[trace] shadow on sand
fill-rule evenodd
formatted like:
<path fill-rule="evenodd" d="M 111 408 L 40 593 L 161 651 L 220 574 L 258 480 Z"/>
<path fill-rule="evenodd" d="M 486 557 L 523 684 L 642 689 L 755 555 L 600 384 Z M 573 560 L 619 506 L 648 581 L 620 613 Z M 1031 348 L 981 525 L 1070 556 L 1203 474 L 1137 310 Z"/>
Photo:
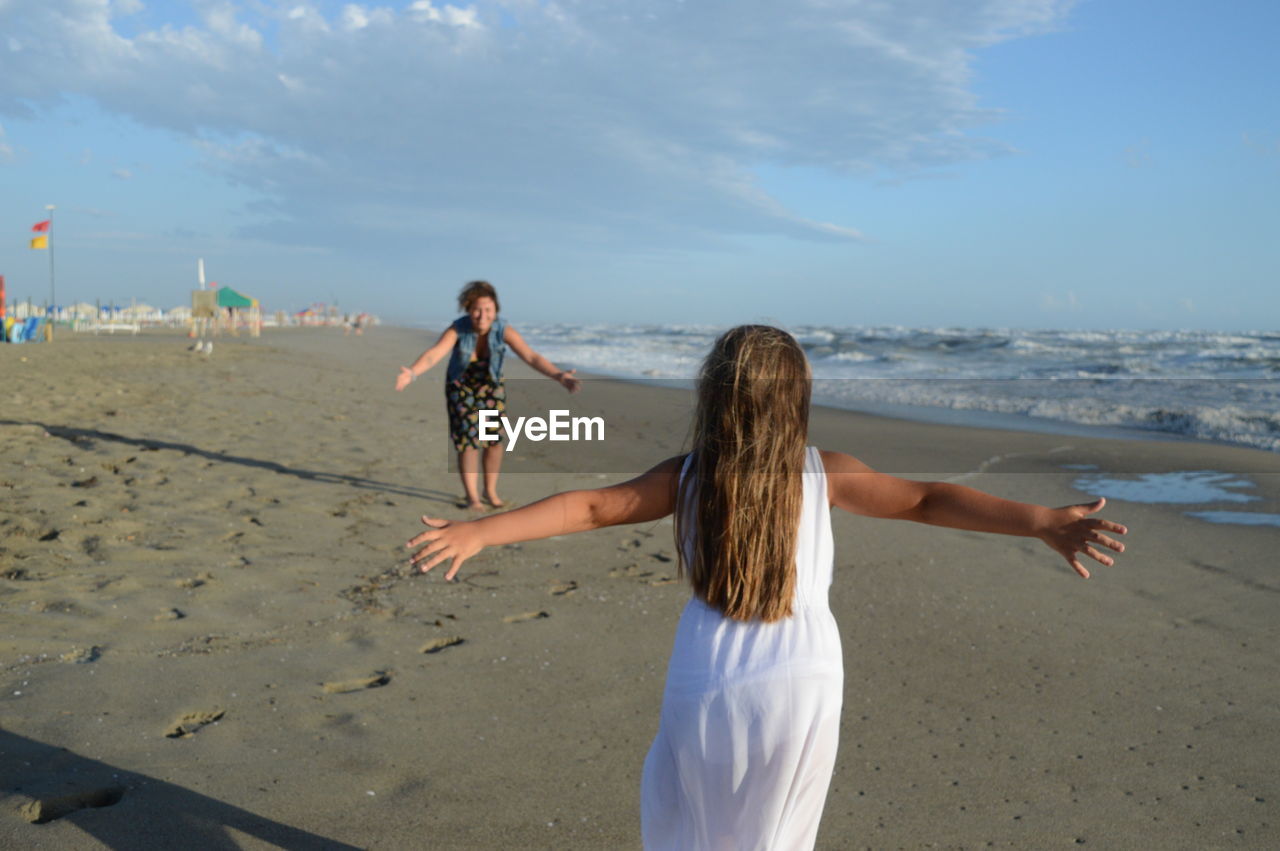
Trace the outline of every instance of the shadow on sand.
<path fill-rule="evenodd" d="M 384 482 L 356 476 L 295 468 L 271 461 L 205 450 L 190 444 L 146 438 L 139 438 L 101 430 L 47 424 L 35 421 L 23 421 L 0 419 L 0 426 L 37 426 L 52 436 L 71 442 L 78 446 L 92 446 L 93 441 L 108 441 L 136 447 L 145 451 L 168 450 L 201 457 L 219 463 L 237 464 L 317 482 L 346 485 L 357 488 L 453 504 L 459 499 L 456 495 L 440 491 Z"/>
<path fill-rule="evenodd" d="M 111 849 L 163 848 L 238 849 L 243 846 L 232 830 L 289 851 L 358 849 L 351 845 L 286 825 L 159 779 L 94 760 L 0 729 L 0 845 L 16 848 L 40 846 L 48 822 L 65 820 Z"/>

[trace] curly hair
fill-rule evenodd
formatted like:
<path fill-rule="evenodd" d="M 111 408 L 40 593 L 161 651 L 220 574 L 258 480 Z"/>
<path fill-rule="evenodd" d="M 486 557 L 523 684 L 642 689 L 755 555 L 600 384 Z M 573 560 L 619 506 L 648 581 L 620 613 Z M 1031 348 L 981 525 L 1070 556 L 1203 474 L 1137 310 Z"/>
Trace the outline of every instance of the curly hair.
<path fill-rule="evenodd" d="M 486 297 L 490 298 L 494 301 L 495 311 L 500 311 L 500 305 L 496 291 L 492 284 L 483 280 L 475 280 L 466 284 L 458 294 L 458 305 L 463 312 L 469 312 L 476 301 L 481 298 Z"/>

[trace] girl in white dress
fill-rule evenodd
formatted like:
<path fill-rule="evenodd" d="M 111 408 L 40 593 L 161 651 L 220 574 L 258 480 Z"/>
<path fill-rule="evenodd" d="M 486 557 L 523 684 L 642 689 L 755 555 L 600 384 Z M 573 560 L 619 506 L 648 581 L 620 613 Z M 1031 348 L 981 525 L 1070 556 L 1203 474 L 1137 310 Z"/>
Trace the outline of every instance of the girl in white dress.
<path fill-rule="evenodd" d="M 429 529 L 408 542 L 423 573 L 448 559 L 447 580 L 484 547 L 628 523 L 645 523 L 675 513 L 680 566 L 693 591 L 678 625 L 657 734 L 644 765 L 640 802 L 645 849 L 802 849 L 813 848 L 836 756 L 843 675 L 839 636 L 826 600 L 834 559 L 829 512 L 832 505 L 857 514 L 1042 539 L 1087 579 L 1080 552 L 1107 566 L 1114 561 L 1094 545 L 1120 552 L 1124 546 L 1102 532 L 1126 533 L 1124 526 L 1090 516 L 1105 502 L 1054 509 L 1000 499 L 963 486 L 905 480 L 875 472 L 850 456 L 806 447 L 810 386 L 809 367 L 797 342 L 784 331 L 765 326 L 738 326 L 718 338 L 699 377 L 692 453 L 667 460 L 634 480 L 607 488 L 559 494 L 514 511 L 469 522 L 423 517 Z"/>

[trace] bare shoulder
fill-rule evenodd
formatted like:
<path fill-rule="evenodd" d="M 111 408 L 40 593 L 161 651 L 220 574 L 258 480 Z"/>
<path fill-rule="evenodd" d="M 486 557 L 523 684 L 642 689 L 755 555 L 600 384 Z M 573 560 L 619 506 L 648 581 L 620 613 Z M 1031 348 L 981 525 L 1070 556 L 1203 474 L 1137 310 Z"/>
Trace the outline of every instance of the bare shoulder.
<path fill-rule="evenodd" d="M 679 455 L 664 460 L 629 482 L 623 484 L 634 484 L 638 486 L 667 491 L 674 496 L 686 455 Z"/>
<path fill-rule="evenodd" d="M 664 475 L 679 475 L 688 454 L 686 453 L 666 459 L 653 467 L 649 472 Z"/>
<path fill-rule="evenodd" d="M 877 471 L 853 456 L 844 453 L 820 450 L 827 477 L 828 497 L 831 505 L 852 513 L 871 517 L 912 519 L 928 488 L 927 484 L 897 477 Z"/>
<path fill-rule="evenodd" d="M 843 474 L 876 472 L 874 470 L 853 456 L 840 452 L 819 449 L 825 472 L 829 476 Z"/>
<path fill-rule="evenodd" d="M 451 324 L 441 334 L 437 340 L 428 350 L 430 352 L 437 352 L 452 348 L 458 339 L 457 332 Z"/>
<path fill-rule="evenodd" d="M 509 346 L 521 357 L 527 360 L 531 357 L 533 351 L 523 337 L 514 326 L 508 324 L 503 326 L 502 335 L 502 341 Z"/>

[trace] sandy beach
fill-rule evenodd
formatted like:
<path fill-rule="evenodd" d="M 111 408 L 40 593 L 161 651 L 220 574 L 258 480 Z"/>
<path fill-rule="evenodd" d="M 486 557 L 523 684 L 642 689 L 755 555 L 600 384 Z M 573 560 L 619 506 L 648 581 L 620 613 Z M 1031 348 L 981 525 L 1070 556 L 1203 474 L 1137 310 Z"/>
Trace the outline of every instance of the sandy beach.
<path fill-rule="evenodd" d="M 6 405 L 0 415 L 0 848 L 639 848 L 639 772 L 658 720 L 665 666 L 686 589 L 677 581 L 670 521 L 490 550 L 466 565 L 457 583 L 408 574 L 404 545 L 423 513 L 459 518 L 438 368 L 399 395 L 393 378 L 435 335 L 378 327 L 358 338 L 334 329 L 300 329 L 218 340 L 211 358 L 190 354 L 176 332 L 98 338 L 62 332 L 54 344 L 0 346 Z M 1112 499 L 1103 515 L 1130 526 L 1129 552 L 1085 582 L 1039 542 L 837 515 L 833 608 L 844 641 L 846 689 L 840 752 L 818 844 L 823 848 L 1272 848 L 1280 845 L 1279 527 L 1206 523 L 1187 512 L 1227 509 L 1280 513 L 1280 455 L 1192 441 L 1122 440 L 922 424 L 819 408 L 812 419 L 812 444 L 850 452 L 882 471 L 961 482 L 1013 499 L 1057 505 L 1090 501 L 1081 478 L 1209 471 L 1232 473 L 1251 503 L 1166 504 Z M 609 437 L 588 466 L 541 443 L 516 447 L 502 495 L 520 505 L 557 490 L 616 482 L 666 457 L 686 437 L 688 392 L 594 379 L 572 400 L 549 382 L 512 382 L 513 410 L 555 398 L 580 414 L 605 417 Z"/>

